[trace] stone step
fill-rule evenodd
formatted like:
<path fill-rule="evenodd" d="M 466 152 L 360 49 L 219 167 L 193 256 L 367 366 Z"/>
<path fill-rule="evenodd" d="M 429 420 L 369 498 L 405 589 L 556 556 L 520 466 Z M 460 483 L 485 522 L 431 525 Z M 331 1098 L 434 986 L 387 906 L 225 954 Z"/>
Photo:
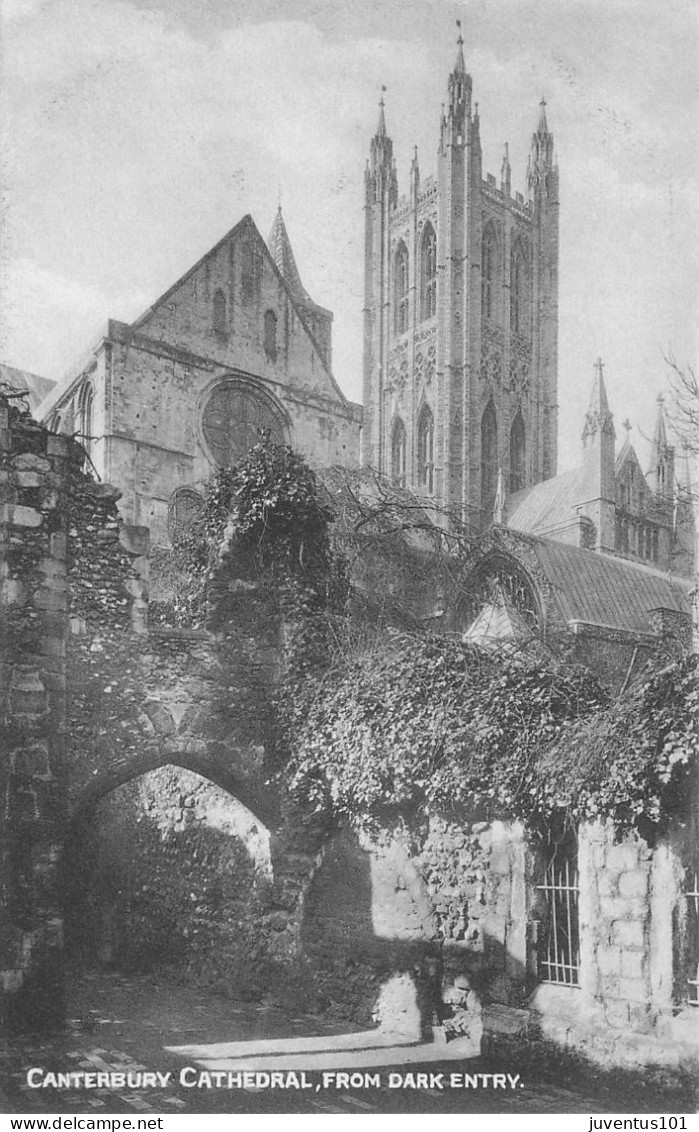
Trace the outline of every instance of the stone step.
<path fill-rule="evenodd" d="M 249 1072 L 341 1070 L 424 1064 L 431 1062 L 462 1061 L 480 1056 L 480 1042 L 463 1037 L 447 1044 L 415 1042 L 391 1034 L 381 1034 L 382 1042 L 375 1038 L 370 1045 L 356 1046 L 356 1039 L 361 1038 L 366 1042 L 367 1033 L 331 1036 L 301 1039 L 296 1038 L 174 1047 L 166 1047 L 167 1051 L 185 1059 L 205 1072 Z"/>

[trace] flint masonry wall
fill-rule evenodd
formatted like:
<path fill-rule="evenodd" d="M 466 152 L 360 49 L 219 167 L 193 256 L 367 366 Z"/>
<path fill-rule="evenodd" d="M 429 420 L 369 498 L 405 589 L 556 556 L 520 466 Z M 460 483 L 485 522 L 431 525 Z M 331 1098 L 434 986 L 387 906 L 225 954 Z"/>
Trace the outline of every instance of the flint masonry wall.
<path fill-rule="evenodd" d="M 61 947 L 62 925 L 58 878 L 62 826 L 63 774 L 66 752 L 66 643 L 68 623 L 68 488 L 82 461 L 82 452 L 70 441 L 42 430 L 12 402 L 0 396 L 0 607 L 2 614 L 2 736 L 0 740 L 0 789 L 3 800 L 0 831 L 2 889 L 0 893 L 0 974 L 2 997 L 0 1016 L 8 1028 L 56 1025 L 62 1013 Z"/>

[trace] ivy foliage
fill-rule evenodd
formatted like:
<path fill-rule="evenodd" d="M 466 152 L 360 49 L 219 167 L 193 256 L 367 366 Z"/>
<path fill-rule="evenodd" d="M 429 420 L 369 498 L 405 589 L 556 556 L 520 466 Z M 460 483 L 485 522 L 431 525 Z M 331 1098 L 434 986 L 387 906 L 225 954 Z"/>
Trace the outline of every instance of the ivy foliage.
<path fill-rule="evenodd" d="M 314 686 L 294 687 L 287 701 L 291 754 L 288 769 L 292 791 L 316 808 L 379 829 L 435 811 L 445 814 L 464 807 L 488 817 L 516 817 L 537 828 L 565 815 L 572 822 L 596 816 L 612 816 L 620 829 L 636 827 L 646 837 L 658 832 L 671 814 L 678 812 L 686 792 L 692 752 L 696 750 L 696 659 L 687 657 L 647 676 L 622 704 L 613 704 L 588 668 L 555 663 L 537 647 L 517 653 L 486 653 L 449 638 L 393 634 L 384 650 L 355 658 L 338 680 L 337 673 Z"/>
<path fill-rule="evenodd" d="M 333 543 L 329 534 L 343 493 L 320 489 L 313 471 L 296 452 L 263 439 L 236 468 L 218 470 L 208 484 L 202 513 L 174 549 L 183 581 L 178 591 L 184 623 L 205 624 L 211 591 L 244 561 L 253 572 L 270 583 L 269 593 L 295 627 L 286 640 L 286 679 L 277 698 L 277 767 L 298 800 L 324 818 L 342 818 L 378 830 L 437 811 L 445 814 L 464 807 L 487 816 L 516 817 L 535 827 L 565 818 L 574 823 L 597 816 L 613 818 L 619 831 L 634 828 L 650 841 L 686 803 L 696 762 L 699 704 L 696 657 L 659 657 L 621 698 L 613 702 L 589 669 L 555 658 L 537 642 L 515 651 L 488 651 L 415 628 L 416 618 L 405 618 L 403 628 L 389 629 L 376 601 L 368 606 L 346 601 L 350 574 L 379 589 L 379 580 L 356 565 L 367 553 L 367 529 L 385 555 L 386 532 L 394 539 L 393 511 L 403 504 L 382 497 L 367 504 L 357 490 L 352 494 L 353 520 Z M 400 527 L 422 536 L 423 512 L 401 514 Z M 439 554 L 429 544 L 419 560 L 431 568 Z M 441 557 L 454 561 L 454 548 Z"/>
<path fill-rule="evenodd" d="M 301 604 L 306 609 L 325 600 L 332 582 L 340 584 L 330 546 L 329 527 L 334 515 L 321 499 L 314 473 L 302 457 L 289 446 L 273 444 L 263 433 L 259 441 L 235 467 L 217 469 L 205 486 L 203 507 L 191 525 L 173 538 L 173 550 L 166 563 L 158 563 L 158 571 L 170 593 L 175 624 L 197 628 L 206 622 L 212 581 L 230 566 L 231 554 L 251 572 L 278 586 L 304 594 Z"/>

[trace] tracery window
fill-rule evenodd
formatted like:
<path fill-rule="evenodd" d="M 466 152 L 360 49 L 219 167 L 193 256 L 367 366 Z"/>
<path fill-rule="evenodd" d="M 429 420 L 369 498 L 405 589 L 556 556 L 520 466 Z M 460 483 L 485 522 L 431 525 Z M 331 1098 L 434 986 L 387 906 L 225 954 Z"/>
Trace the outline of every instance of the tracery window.
<path fill-rule="evenodd" d="M 420 260 L 420 307 L 421 319 L 425 320 L 434 316 L 436 312 L 437 282 L 437 242 L 434 228 L 428 223 L 425 227 L 422 237 Z"/>
<path fill-rule="evenodd" d="M 525 336 L 529 334 L 529 273 L 527 256 L 520 240 L 516 240 L 513 246 L 511 255 L 510 290 L 510 326 L 513 333 Z"/>
<path fill-rule="evenodd" d="M 497 419 L 492 397 L 488 403 L 482 417 L 481 426 L 481 506 L 487 510 L 492 510 L 497 489 L 498 455 Z"/>
<path fill-rule="evenodd" d="M 525 487 L 526 481 L 526 438 L 524 422 L 521 413 L 518 412 L 512 424 L 510 435 L 510 493 L 513 494 Z"/>
<path fill-rule="evenodd" d="M 215 293 L 213 299 L 213 325 L 215 333 L 223 335 L 227 332 L 226 303 L 226 298 L 223 290 L 219 289 Z"/>
<path fill-rule="evenodd" d="M 394 263 L 394 326 L 396 334 L 401 334 L 408 330 L 409 314 L 409 265 L 407 248 L 402 242 L 398 248 Z"/>
<path fill-rule="evenodd" d="M 497 240 L 492 224 L 487 224 L 483 233 L 482 246 L 482 316 L 485 321 L 492 318 L 495 312 L 495 293 L 497 253 Z"/>
<path fill-rule="evenodd" d="M 396 485 L 404 487 L 406 483 L 406 463 L 407 441 L 405 428 L 402 421 L 398 417 L 393 426 L 391 444 L 391 478 Z"/>
<path fill-rule="evenodd" d="M 472 624 L 484 607 L 497 599 L 499 595 L 504 595 L 523 619 L 529 628 L 536 631 L 541 630 L 541 615 L 538 601 L 531 581 L 517 562 L 508 557 L 497 555 L 491 555 L 469 576 L 464 587 L 466 596 L 462 599 L 459 609 L 459 619 L 461 624 L 468 625 Z"/>
<path fill-rule="evenodd" d="M 284 444 L 287 439 L 283 412 L 268 395 L 247 382 L 233 378 L 217 385 L 210 394 L 204 406 L 201 421 L 202 434 L 211 456 L 219 466 L 228 467 L 234 466 L 255 445 L 266 435 L 275 444 Z"/>
<path fill-rule="evenodd" d="M 94 438 L 93 436 L 94 396 L 90 382 L 85 382 L 78 393 L 77 404 L 76 432 L 88 457 L 92 456 Z"/>
<path fill-rule="evenodd" d="M 434 481 L 434 420 L 433 415 L 429 407 L 425 404 L 419 416 L 417 439 L 418 455 L 418 481 L 419 485 L 426 488 L 429 493 L 433 493 Z"/>

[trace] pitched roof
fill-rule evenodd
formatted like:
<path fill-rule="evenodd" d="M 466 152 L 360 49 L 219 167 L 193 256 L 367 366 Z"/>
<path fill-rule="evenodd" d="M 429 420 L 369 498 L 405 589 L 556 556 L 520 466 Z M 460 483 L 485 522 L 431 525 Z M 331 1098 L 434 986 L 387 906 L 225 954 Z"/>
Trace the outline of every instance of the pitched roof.
<path fill-rule="evenodd" d="M 30 411 L 34 413 L 39 404 L 56 384 L 53 380 L 4 364 L 0 364 L 0 383 L 5 384 L 13 390 L 26 392 Z"/>
<path fill-rule="evenodd" d="M 512 529 L 527 532 L 544 532 L 558 527 L 574 518 L 574 507 L 590 498 L 590 492 L 587 486 L 587 474 L 585 469 L 580 467 L 539 483 L 530 488 L 525 489 L 509 497 L 506 504 L 507 526 Z"/>
<path fill-rule="evenodd" d="M 540 567 L 552 586 L 554 596 L 564 620 L 644 633 L 651 632 L 650 615 L 652 610 L 663 608 L 690 616 L 691 610 L 689 594 L 692 584 L 692 579 L 681 579 L 633 562 L 547 539 L 530 537 L 526 540 L 537 559 Z"/>

